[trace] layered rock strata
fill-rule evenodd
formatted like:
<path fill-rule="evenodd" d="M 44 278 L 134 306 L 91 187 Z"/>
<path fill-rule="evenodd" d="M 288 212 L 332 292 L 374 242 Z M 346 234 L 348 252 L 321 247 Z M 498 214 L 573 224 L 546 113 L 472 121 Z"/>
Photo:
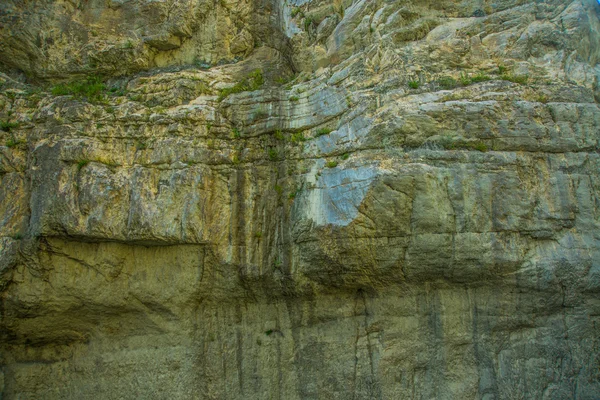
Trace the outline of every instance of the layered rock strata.
<path fill-rule="evenodd" d="M 0 7 L 0 122 L 0 365 L 0 398 L 17 399 L 593 399 L 600 397 L 600 19 L 600 6 L 594 1 L 299 1 L 110 1 L 7 2 Z M 91 75 L 105 79 L 72 85 Z"/>

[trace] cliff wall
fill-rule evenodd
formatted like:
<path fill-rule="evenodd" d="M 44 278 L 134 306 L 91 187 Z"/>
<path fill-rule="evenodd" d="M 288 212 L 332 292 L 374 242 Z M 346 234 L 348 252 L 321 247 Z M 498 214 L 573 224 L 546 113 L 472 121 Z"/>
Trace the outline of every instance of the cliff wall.
<path fill-rule="evenodd" d="M 8 1 L 0 6 L 0 170 L 0 398 L 9 399 L 594 399 L 600 396 L 600 9 L 596 1 L 443 0 L 433 1 L 149 1 Z"/>

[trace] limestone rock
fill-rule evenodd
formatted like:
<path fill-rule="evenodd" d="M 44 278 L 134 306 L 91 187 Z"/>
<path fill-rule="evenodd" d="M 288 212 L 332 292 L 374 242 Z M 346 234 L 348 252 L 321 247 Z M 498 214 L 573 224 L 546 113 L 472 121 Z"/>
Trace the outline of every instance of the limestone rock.
<path fill-rule="evenodd" d="M 600 283 L 600 7 L 596 1 L 419 1 L 401 2 L 345 1 L 109 1 L 6 2 L 0 6 L 0 346 L 0 397 L 8 399 L 317 399 L 554 399 L 599 397 Z M 104 81 L 87 76 L 103 73 Z"/>

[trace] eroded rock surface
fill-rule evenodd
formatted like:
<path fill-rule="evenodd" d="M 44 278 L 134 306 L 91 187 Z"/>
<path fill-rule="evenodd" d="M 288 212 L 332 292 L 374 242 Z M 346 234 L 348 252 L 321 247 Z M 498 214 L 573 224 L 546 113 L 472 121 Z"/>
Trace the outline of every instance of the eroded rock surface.
<path fill-rule="evenodd" d="M 0 7 L 0 122 L 0 363 L 0 397 L 9 399 L 597 399 L 600 395 L 600 7 L 596 1 L 298 1 L 112 1 L 4 2 Z M 100 72 L 106 81 L 98 96 L 62 83 Z"/>

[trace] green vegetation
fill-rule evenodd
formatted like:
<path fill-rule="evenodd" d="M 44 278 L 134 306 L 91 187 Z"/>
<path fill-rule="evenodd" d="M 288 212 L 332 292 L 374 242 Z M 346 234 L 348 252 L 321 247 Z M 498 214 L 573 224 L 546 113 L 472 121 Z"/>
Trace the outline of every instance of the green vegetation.
<path fill-rule="evenodd" d="M 492 79 L 491 77 L 487 75 L 482 73 L 478 73 L 478 74 L 470 78 L 471 82 L 473 83 L 477 83 L 485 81 L 488 81 Z"/>
<path fill-rule="evenodd" d="M 0 129 L 5 132 L 10 132 L 12 129 L 17 128 L 19 124 L 15 122 L 4 121 L 0 121 Z"/>
<path fill-rule="evenodd" d="M 126 90 L 122 88 L 112 87 L 109 91 L 111 95 L 116 96 L 125 96 L 126 92 Z"/>
<path fill-rule="evenodd" d="M 507 67 L 506 67 L 502 65 L 498 65 L 498 72 L 500 75 L 504 75 L 507 71 Z"/>
<path fill-rule="evenodd" d="M 262 233 L 261 231 L 257 231 L 256 233 L 255 231 L 254 237 L 258 239 L 262 238 Z"/>
<path fill-rule="evenodd" d="M 329 168 L 334 168 L 339 164 L 335 161 L 330 161 L 326 163 L 326 166 Z"/>
<path fill-rule="evenodd" d="M 285 75 L 277 77 L 275 80 L 276 83 L 280 85 L 284 85 L 287 84 L 295 79 L 296 76 L 293 74 L 291 75 L 285 76 Z"/>
<path fill-rule="evenodd" d="M 349 153 L 345 153 L 341 156 L 342 160 L 347 160 L 350 156 L 350 154 Z"/>
<path fill-rule="evenodd" d="M 222 89 L 219 94 L 218 101 L 221 101 L 228 96 L 232 94 L 239 93 L 247 91 L 254 91 L 259 89 L 264 83 L 264 79 L 262 71 L 257 69 L 250 74 L 244 79 L 231 87 Z"/>
<path fill-rule="evenodd" d="M 317 137 L 330 134 L 332 131 L 332 129 L 326 128 L 319 128 L 321 129 L 317 130 L 316 135 Z"/>
<path fill-rule="evenodd" d="M 80 170 L 84 167 L 89 164 L 90 160 L 88 159 L 82 159 L 78 161 L 77 162 L 77 166 L 78 170 Z"/>
<path fill-rule="evenodd" d="M 453 78 L 449 76 L 443 76 L 445 77 L 440 77 L 437 81 L 437 82 L 442 89 L 446 89 L 446 90 L 455 88 L 458 85 L 457 81 Z"/>
<path fill-rule="evenodd" d="M 77 81 L 69 83 L 61 84 L 55 86 L 50 90 L 53 96 L 71 95 L 79 99 L 85 99 L 91 102 L 105 102 L 105 93 L 106 87 L 99 77 L 89 77 L 82 81 Z"/>
<path fill-rule="evenodd" d="M 480 72 L 477 74 L 473 76 L 471 76 L 467 73 L 462 72 L 460 78 L 460 83 L 464 86 L 470 85 L 470 84 L 482 82 L 490 80 L 492 78 L 487 75 Z"/>
<path fill-rule="evenodd" d="M 19 240 L 23 239 L 23 234 L 20 233 L 16 233 L 12 235 L 11 238 L 15 240 Z"/>
<path fill-rule="evenodd" d="M 453 138 L 447 135 L 437 142 L 443 147 L 448 150 L 476 150 L 482 152 L 486 152 L 489 150 L 487 145 L 481 140 L 469 141 L 454 140 Z"/>
<path fill-rule="evenodd" d="M 281 130 L 276 130 L 274 134 L 274 137 L 279 140 L 284 140 L 285 138 Z"/>
<path fill-rule="evenodd" d="M 290 98 L 289 96 L 289 101 L 293 102 L 297 102 L 299 101 L 299 97 L 297 96 L 291 96 Z"/>
<path fill-rule="evenodd" d="M 303 142 L 307 140 L 304 136 L 303 132 L 296 132 L 291 135 L 291 141 L 294 143 L 298 143 Z"/>
<path fill-rule="evenodd" d="M 274 188 L 274 189 L 277 193 L 280 197 L 283 191 L 283 188 L 279 185 L 275 185 Z"/>
<path fill-rule="evenodd" d="M 235 127 L 232 130 L 233 137 L 235 138 L 239 138 L 241 137 L 241 133 L 239 129 Z"/>
<path fill-rule="evenodd" d="M 408 82 L 408 86 L 412 89 L 418 89 L 420 85 L 419 81 L 413 80 L 415 81 L 410 81 Z"/>
<path fill-rule="evenodd" d="M 461 85 L 466 86 L 470 84 L 471 83 L 471 79 L 470 79 L 468 74 L 464 72 L 461 72 L 461 74 L 459 80 L 461 84 Z"/>
<path fill-rule="evenodd" d="M 312 18 L 313 17 L 308 17 L 304 19 L 304 30 L 307 31 L 312 27 L 314 22 Z"/>
<path fill-rule="evenodd" d="M 143 150 L 147 148 L 148 147 L 146 142 L 144 140 L 140 140 L 136 142 L 136 149 L 139 150 Z"/>
<path fill-rule="evenodd" d="M 268 150 L 268 156 L 271 161 L 277 161 L 278 159 L 278 154 L 276 149 L 271 148 L 271 149 Z"/>
<path fill-rule="evenodd" d="M 238 155 L 236 154 L 234 154 L 232 158 L 232 163 L 233 165 L 237 165 L 241 162 Z"/>
<path fill-rule="evenodd" d="M 519 84 L 525 84 L 527 83 L 529 79 L 528 75 L 518 75 L 508 74 L 504 74 L 500 76 L 500 79 L 507 81 L 508 81 Z"/>
<path fill-rule="evenodd" d="M 7 139 L 5 143 L 6 147 L 10 148 L 15 147 L 21 144 L 24 144 L 25 142 L 21 140 L 17 140 L 14 136 L 12 136 L 8 139 Z"/>

